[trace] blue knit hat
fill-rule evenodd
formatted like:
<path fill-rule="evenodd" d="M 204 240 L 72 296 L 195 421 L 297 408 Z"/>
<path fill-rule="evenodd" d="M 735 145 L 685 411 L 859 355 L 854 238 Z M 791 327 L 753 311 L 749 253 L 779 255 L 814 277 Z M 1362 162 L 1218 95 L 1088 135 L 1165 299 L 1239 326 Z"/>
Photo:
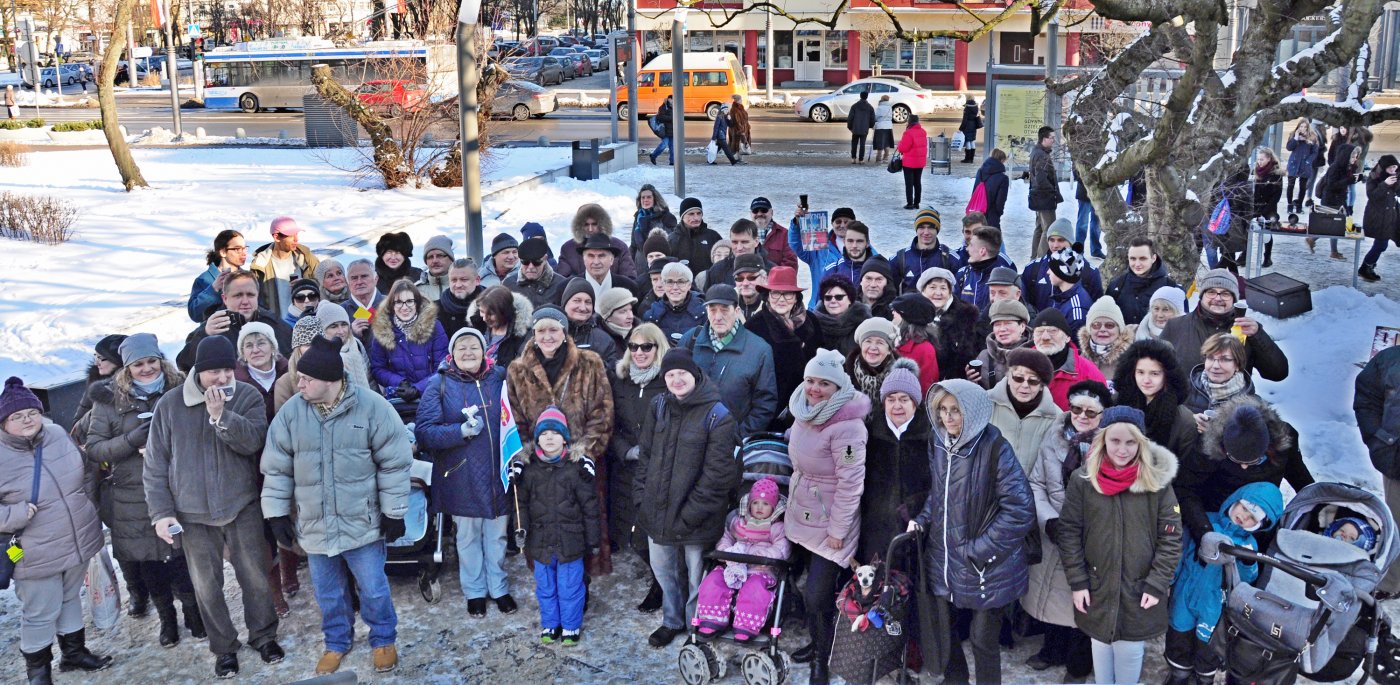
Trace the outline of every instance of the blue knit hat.
<path fill-rule="evenodd" d="M 1141 410 L 1123 405 L 1119 405 L 1107 408 L 1102 415 L 1100 426 L 1103 430 L 1115 423 L 1128 423 L 1133 425 L 1141 432 L 1145 433 L 1145 415 Z"/>
<path fill-rule="evenodd" d="M 1360 518 L 1349 517 L 1335 519 L 1324 531 L 1324 535 L 1331 537 L 1346 524 L 1350 524 L 1356 527 L 1358 534 L 1357 538 L 1352 544 L 1368 552 L 1374 551 L 1376 543 L 1376 535 L 1374 529 L 1365 521 Z"/>
<path fill-rule="evenodd" d="M 536 441 L 543 432 L 551 430 L 560 433 L 566 443 L 572 441 L 565 414 L 556 405 L 550 405 L 542 412 L 536 420 L 533 434 Z"/>

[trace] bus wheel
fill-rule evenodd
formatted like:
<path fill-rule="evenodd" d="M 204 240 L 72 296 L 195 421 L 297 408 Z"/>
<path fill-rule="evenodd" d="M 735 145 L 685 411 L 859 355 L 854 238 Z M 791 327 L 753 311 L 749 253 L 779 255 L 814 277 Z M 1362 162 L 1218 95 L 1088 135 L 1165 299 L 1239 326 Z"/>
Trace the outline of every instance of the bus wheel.
<path fill-rule="evenodd" d="M 248 113 L 256 113 L 259 109 L 259 101 L 257 97 L 250 93 L 245 93 L 239 97 L 238 103 L 241 110 Z"/>
<path fill-rule="evenodd" d="M 720 104 L 713 102 L 707 105 L 705 111 L 707 117 L 710 121 L 714 121 L 719 117 L 720 111 Z"/>

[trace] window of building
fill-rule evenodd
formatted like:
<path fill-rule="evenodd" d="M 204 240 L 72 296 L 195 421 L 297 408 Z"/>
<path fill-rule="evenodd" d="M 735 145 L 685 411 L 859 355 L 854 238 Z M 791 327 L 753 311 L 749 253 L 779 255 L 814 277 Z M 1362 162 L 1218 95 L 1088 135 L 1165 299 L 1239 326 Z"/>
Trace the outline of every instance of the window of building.
<path fill-rule="evenodd" d="M 826 33 L 824 42 L 825 66 L 829 68 L 845 68 L 848 63 L 848 42 L 844 32 L 830 31 Z"/>
<path fill-rule="evenodd" d="M 791 31 L 775 31 L 773 33 L 777 59 L 775 63 L 775 68 L 792 68 L 793 42 L 793 35 Z M 765 32 L 759 31 L 757 42 L 757 63 L 759 69 L 767 67 L 767 49 Z"/>
<path fill-rule="evenodd" d="M 939 37 L 913 43 L 900 39 L 890 41 L 872 54 L 872 61 L 887 70 L 954 71 L 955 39 Z"/>

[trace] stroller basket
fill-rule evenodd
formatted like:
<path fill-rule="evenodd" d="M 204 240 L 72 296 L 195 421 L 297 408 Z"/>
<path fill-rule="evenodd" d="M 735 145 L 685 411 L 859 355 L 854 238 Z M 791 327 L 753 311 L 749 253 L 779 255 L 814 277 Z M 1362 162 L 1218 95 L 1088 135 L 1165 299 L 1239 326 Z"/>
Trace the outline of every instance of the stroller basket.
<path fill-rule="evenodd" d="M 900 545 L 916 542 L 916 534 L 904 533 L 892 539 L 882 575 L 872 587 L 875 598 L 873 602 L 864 601 L 857 579 L 852 578 L 838 596 L 836 622 L 830 661 L 831 672 L 852 685 L 874 683 L 885 675 L 897 670 L 901 671 L 900 682 L 904 682 L 902 669 L 906 666 L 906 642 L 913 626 L 910 612 L 914 591 L 910 576 L 894 568 L 893 563 Z M 869 619 L 871 613 L 877 614 L 880 625 Z"/>
<path fill-rule="evenodd" d="M 785 491 L 790 482 L 793 469 L 788 453 L 788 446 L 782 435 L 775 433 L 765 433 L 761 432 L 746 438 L 737 449 L 737 454 L 742 461 L 743 479 L 747 482 L 755 482 L 765 477 L 772 477 Z"/>

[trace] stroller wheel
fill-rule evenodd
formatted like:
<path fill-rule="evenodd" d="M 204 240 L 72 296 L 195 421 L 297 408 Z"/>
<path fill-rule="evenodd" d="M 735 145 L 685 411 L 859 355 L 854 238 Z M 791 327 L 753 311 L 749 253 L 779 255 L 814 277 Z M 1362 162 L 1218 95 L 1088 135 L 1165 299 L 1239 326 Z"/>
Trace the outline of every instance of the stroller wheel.
<path fill-rule="evenodd" d="M 681 649 L 678 656 L 678 664 L 681 676 L 688 685 L 703 685 L 722 678 L 724 674 L 724 663 L 718 659 L 713 648 L 707 643 L 688 642 Z"/>
<path fill-rule="evenodd" d="M 436 579 L 425 574 L 420 576 L 419 581 L 419 586 L 420 592 L 424 599 L 429 603 L 436 603 L 441 597 L 440 582 Z"/>
<path fill-rule="evenodd" d="M 765 651 L 759 651 L 746 654 L 742 662 L 742 674 L 746 685 L 781 685 L 786 682 L 789 671 L 786 654 L 778 651 L 781 661 L 775 661 L 774 657 Z"/>

